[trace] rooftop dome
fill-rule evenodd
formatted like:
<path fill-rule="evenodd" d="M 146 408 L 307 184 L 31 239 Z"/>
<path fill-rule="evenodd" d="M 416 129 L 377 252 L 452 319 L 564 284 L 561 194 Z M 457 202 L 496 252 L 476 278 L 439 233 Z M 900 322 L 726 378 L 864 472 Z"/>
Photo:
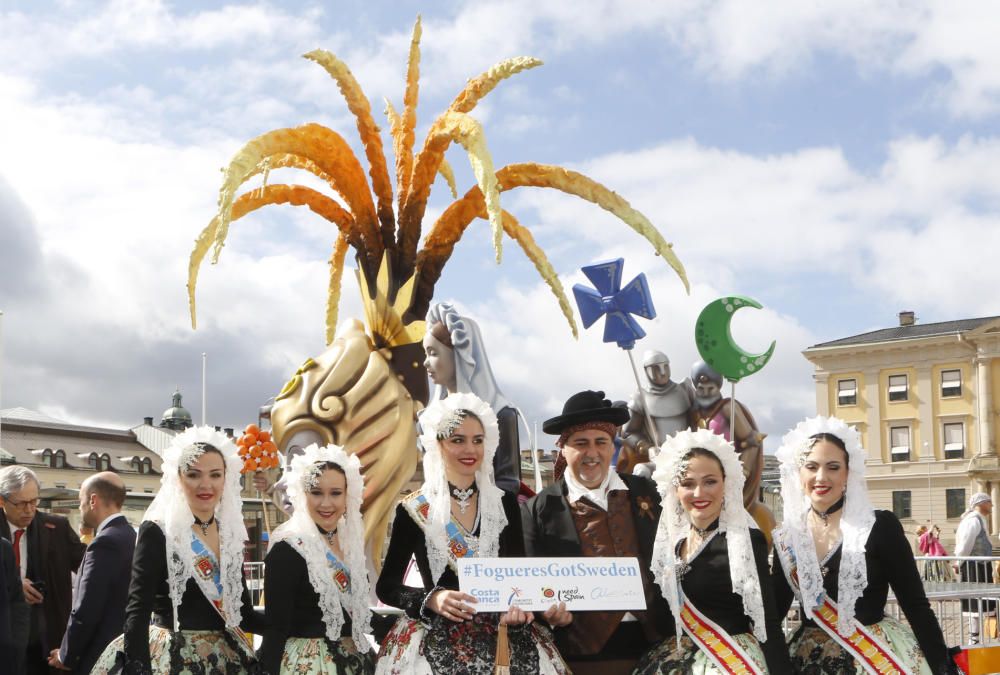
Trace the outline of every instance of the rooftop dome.
<path fill-rule="evenodd" d="M 182 406 L 182 396 L 178 388 L 173 395 L 172 400 L 172 406 L 163 412 L 161 421 L 159 426 L 176 430 L 182 430 L 193 426 L 193 421 L 190 412 Z"/>

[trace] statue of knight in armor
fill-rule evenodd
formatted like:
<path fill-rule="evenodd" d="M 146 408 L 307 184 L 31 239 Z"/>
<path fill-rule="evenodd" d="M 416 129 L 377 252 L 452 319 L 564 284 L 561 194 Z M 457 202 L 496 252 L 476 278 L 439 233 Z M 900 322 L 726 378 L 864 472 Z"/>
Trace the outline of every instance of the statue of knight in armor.
<path fill-rule="evenodd" d="M 762 441 L 766 436 L 760 432 L 750 411 L 740 402 L 722 395 L 723 377 L 703 361 L 697 361 L 692 368 L 691 381 L 694 387 L 694 403 L 690 412 L 690 425 L 692 429 L 707 428 L 733 442 L 742 462 L 746 479 L 743 491 L 744 504 L 770 543 L 770 533 L 776 522 L 768 507 L 760 501 L 759 492 L 764 462 Z"/>
<path fill-rule="evenodd" d="M 633 395 L 628 404 L 631 417 L 622 431 L 623 450 L 617 465 L 618 472 L 630 473 L 635 466 L 650 461 L 649 450 L 652 446 L 658 448 L 665 439 L 678 431 L 687 429 L 689 425 L 688 416 L 693 397 L 689 381 L 677 383 L 671 380 L 670 360 L 662 351 L 649 350 L 644 354 L 643 364 L 645 382 Z"/>

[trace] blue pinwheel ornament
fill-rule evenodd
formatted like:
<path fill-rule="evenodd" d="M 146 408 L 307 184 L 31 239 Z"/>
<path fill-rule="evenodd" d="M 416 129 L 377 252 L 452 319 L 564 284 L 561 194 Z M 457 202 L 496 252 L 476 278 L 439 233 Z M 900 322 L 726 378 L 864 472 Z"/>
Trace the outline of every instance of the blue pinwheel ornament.
<path fill-rule="evenodd" d="M 624 258 L 617 258 L 582 267 L 582 272 L 592 282 L 594 289 L 578 283 L 573 286 L 573 291 L 584 327 L 588 328 L 600 318 L 605 316 L 603 342 L 616 342 L 621 349 L 632 350 L 636 341 L 647 335 L 632 315 L 654 319 L 656 315 L 645 274 L 641 273 L 621 289 Z"/>

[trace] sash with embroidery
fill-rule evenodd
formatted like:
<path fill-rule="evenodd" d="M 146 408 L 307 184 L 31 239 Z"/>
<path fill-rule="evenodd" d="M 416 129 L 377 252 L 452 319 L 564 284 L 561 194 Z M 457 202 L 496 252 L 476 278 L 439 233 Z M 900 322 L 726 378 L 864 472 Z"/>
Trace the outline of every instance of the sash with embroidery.
<path fill-rule="evenodd" d="M 344 594 L 349 593 L 350 589 L 350 573 L 348 569 L 329 549 L 326 553 L 328 565 L 331 569 L 332 573 L 332 577 L 339 590 Z"/>
<path fill-rule="evenodd" d="M 459 558 L 474 556 L 474 552 L 457 526 L 453 521 L 449 520 L 445 528 L 448 541 L 448 549 L 449 555 L 448 564 L 457 575 L 457 565 L 455 561 Z M 418 491 L 404 498 L 403 503 L 404 507 L 422 531 L 426 532 L 427 521 L 429 514 L 429 503 L 424 495 Z"/>
<path fill-rule="evenodd" d="M 193 565 L 195 573 L 194 578 L 200 590 L 226 624 L 227 619 L 223 611 L 223 588 L 221 578 L 221 568 L 211 550 L 192 531 L 191 540 L 191 547 L 195 557 Z M 254 652 L 252 643 L 247 635 L 240 629 L 227 626 L 224 628 L 236 637 L 241 644 L 248 650 L 251 656 Z"/>
<path fill-rule="evenodd" d="M 890 647 L 865 626 L 854 620 L 854 632 L 846 637 L 838 634 L 839 606 L 824 592 L 817 600 L 817 604 L 810 613 L 816 624 L 850 654 L 870 675 L 911 675 L 911 671 L 892 651 Z M 801 601 L 801 590 L 798 583 L 797 566 L 794 551 L 785 539 L 783 532 L 775 531 L 774 536 L 775 551 L 778 555 L 782 569 L 790 586 Z"/>
<path fill-rule="evenodd" d="M 701 651 L 707 655 L 720 670 L 728 675 L 755 675 L 760 672 L 751 659 L 737 642 L 722 628 L 701 613 L 686 597 L 682 604 L 680 614 L 683 629 Z"/>

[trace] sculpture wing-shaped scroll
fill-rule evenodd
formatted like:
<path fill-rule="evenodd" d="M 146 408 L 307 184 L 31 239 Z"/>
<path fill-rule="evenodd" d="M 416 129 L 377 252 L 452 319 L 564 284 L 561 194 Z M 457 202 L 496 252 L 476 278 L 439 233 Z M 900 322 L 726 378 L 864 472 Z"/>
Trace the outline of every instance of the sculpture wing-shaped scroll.
<path fill-rule="evenodd" d="M 327 351 L 303 364 L 277 397 L 271 413 L 274 440 L 282 452 L 314 442 L 342 445 L 346 452 L 360 456 L 365 482 L 364 499 L 365 535 L 372 561 L 378 569 L 389 521 L 401 490 L 413 475 L 418 459 L 414 419 L 418 406 L 394 373 L 382 351 L 374 348 L 360 321 L 344 322 Z"/>

